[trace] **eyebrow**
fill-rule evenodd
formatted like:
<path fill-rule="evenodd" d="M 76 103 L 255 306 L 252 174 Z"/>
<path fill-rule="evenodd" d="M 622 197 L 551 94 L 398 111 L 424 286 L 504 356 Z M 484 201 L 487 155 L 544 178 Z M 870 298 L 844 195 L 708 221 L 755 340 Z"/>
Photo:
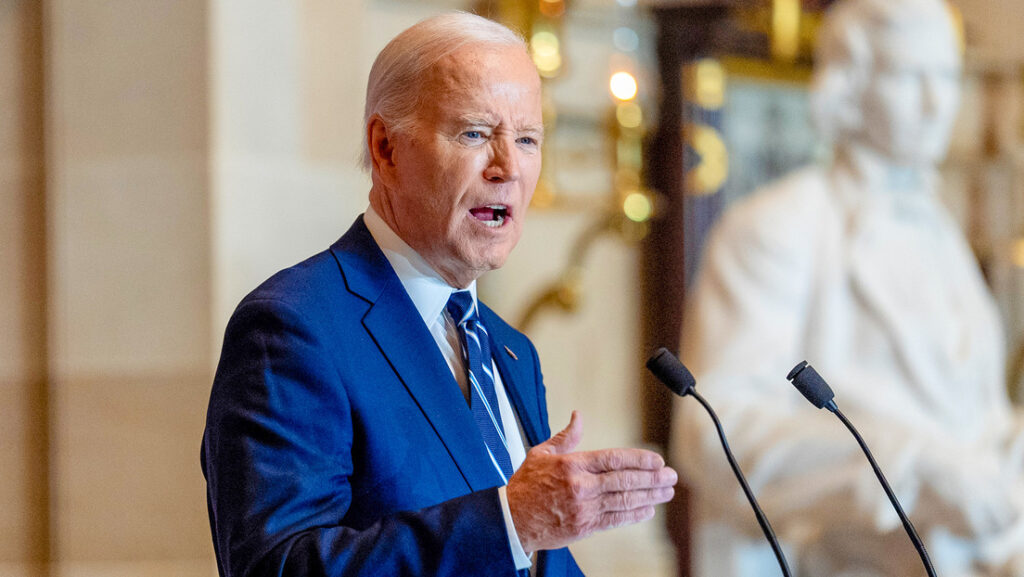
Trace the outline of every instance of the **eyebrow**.
<path fill-rule="evenodd" d="M 497 124 L 501 124 L 502 118 L 495 114 L 479 113 L 468 113 L 460 116 L 456 119 L 459 124 L 474 126 L 493 126 Z M 544 132 L 544 124 L 528 124 L 520 129 L 535 132 Z"/>
<path fill-rule="evenodd" d="M 458 122 L 463 125 L 478 126 L 491 126 L 498 123 L 499 119 L 494 114 L 482 114 L 470 113 L 461 115 L 457 118 Z"/>
<path fill-rule="evenodd" d="M 537 125 L 532 124 L 523 127 L 520 131 L 534 136 L 542 137 L 545 133 L 545 130 L 543 124 Z"/>

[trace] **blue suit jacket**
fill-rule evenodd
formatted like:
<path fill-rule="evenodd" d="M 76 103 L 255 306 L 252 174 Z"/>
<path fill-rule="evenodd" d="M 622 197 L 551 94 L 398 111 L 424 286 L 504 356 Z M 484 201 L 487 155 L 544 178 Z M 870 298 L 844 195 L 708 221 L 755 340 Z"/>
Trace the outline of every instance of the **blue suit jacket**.
<path fill-rule="evenodd" d="M 223 577 L 277 576 L 448 575 L 515 575 L 496 486 L 501 484 L 463 395 L 419 314 L 360 217 L 345 235 L 329 249 L 272 277 L 240 302 L 227 327 L 222 354 L 213 385 L 201 455 L 208 488 L 208 504 L 219 571 Z M 544 386 L 535 349 L 528 339 L 483 305 L 480 312 L 494 342 L 495 360 L 530 445 L 549 438 Z M 538 574 L 547 577 L 581 574 L 567 549 L 539 553 L 534 563 Z"/>

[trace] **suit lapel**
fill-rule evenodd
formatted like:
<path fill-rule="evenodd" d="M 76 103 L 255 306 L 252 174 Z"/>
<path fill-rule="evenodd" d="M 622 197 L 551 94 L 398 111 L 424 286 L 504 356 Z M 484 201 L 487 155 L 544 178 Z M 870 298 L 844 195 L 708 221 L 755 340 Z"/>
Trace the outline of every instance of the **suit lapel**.
<path fill-rule="evenodd" d="M 498 485 L 501 480 L 491 462 L 466 402 L 448 367 L 404 288 L 372 238 L 360 217 L 347 234 L 331 248 L 343 272 L 347 288 L 372 304 L 363 319 L 363 325 L 409 393 L 413 397 L 447 449 L 473 492 Z"/>
<path fill-rule="evenodd" d="M 485 306 L 480 306 L 481 317 L 492 339 L 492 355 L 500 373 L 509 399 L 515 410 L 526 435 L 528 444 L 533 447 L 545 440 L 541 434 L 540 418 L 533 364 L 528 360 L 532 358 L 532 352 L 522 348 L 522 338 L 515 339 L 516 334 L 492 311 Z"/>

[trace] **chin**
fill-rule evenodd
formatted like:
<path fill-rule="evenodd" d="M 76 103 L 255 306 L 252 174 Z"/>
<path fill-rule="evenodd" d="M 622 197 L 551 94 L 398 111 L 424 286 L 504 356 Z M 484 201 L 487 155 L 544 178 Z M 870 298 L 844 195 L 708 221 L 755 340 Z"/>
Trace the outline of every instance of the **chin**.
<path fill-rule="evenodd" d="M 509 252 L 507 251 L 500 253 L 494 253 L 483 255 L 477 255 L 472 261 L 472 268 L 481 274 L 501 268 L 506 262 Z"/>
<path fill-rule="evenodd" d="M 508 252 L 502 254 L 461 251 L 455 254 L 450 254 L 448 258 L 444 259 L 446 266 L 437 269 L 448 282 L 454 282 L 463 288 L 487 272 L 500 268 L 504 265 Z"/>
<path fill-rule="evenodd" d="M 499 269 L 504 266 L 507 259 L 505 257 L 495 258 L 484 259 L 477 268 L 483 273 Z"/>

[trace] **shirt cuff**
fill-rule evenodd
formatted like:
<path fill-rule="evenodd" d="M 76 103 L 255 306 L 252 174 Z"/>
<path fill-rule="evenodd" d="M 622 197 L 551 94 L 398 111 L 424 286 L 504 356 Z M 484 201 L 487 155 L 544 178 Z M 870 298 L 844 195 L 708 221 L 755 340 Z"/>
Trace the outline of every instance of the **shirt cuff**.
<path fill-rule="evenodd" d="M 511 552 L 517 571 L 529 568 L 532 564 L 530 558 L 526 553 L 518 537 L 512 518 L 506 495 L 506 487 L 498 487 L 499 496 L 508 537 Z"/>

